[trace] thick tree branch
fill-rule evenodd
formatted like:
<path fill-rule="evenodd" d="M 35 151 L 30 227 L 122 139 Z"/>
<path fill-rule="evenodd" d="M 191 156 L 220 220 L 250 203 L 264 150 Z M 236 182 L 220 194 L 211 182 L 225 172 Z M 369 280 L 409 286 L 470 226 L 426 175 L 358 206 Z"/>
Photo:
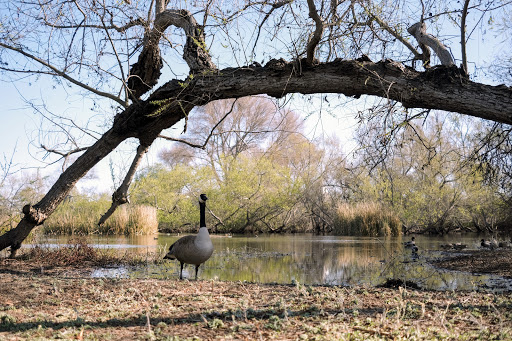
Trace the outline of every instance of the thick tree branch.
<path fill-rule="evenodd" d="M 358 97 L 362 95 L 373 95 L 400 102 L 407 108 L 419 108 L 445 110 L 508 124 L 512 124 L 512 89 L 504 85 L 493 86 L 472 82 L 457 67 L 435 67 L 424 72 L 419 72 L 400 63 L 388 60 L 375 63 L 370 61 L 342 60 L 302 68 L 299 74 L 295 63 L 288 63 L 283 60 L 271 60 L 263 67 L 252 67 L 225 69 L 216 74 L 197 77 L 184 89 L 180 83 L 173 81 L 163 86 L 150 97 L 150 101 L 167 99 L 179 95 L 180 100 L 192 101 L 197 105 L 203 105 L 213 100 L 264 94 L 279 98 L 291 93 L 311 94 L 316 93 L 335 93 Z"/>
<path fill-rule="evenodd" d="M 314 0 L 308 0 L 309 13 L 309 17 L 312 18 L 315 23 L 315 30 L 313 34 L 310 38 L 307 45 L 307 57 L 306 62 L 310 65 L 314 63 L 315 59 L 315 52 L 318 45 L 323 35 L 324 25 L 322 20 L 318 13 L 315 5 Z"/>
<path fill-rule="evenodd" d="M 426 33 L 426 27 L 425 23 L 419 22 L 408 28 L 408 32 L 413 35 L 420 45 L 421 46 L 422 44 L 432 48 L 444 66 L 453 66 L 455 65 L 452 57 L 449 51 L 437 38 L 430 34 Z"/>
<path fill-rule="evenodd" d="M 119 206 L 129 202 L 128 191 L 137 169 L 141 162 L 143 157 L 149 149 L 150 145 L 145 145 L 141 144 L 137 149 L 136 154 L 128 171 L 122 183 L 117 190 L 113 193 L 112 198 L 112 203 L 110 207 L 104 215 L 100 219 L 97 226 L 101 226 L 115 211 Z"/>
<path fill-rule="evenodd" d="M 192 74 L 199 73 L 206 70 L 216 70 L 216 66 L 212 61 L 205 42 L 203 29 L 196 21 L 190 12 L 186 10 L 164 10 L 156 15 L 153 28 L 146 33 L 144 40 L 144 46 L 137 63 L 133 64 L 128 81 L 128 86 L 135 98 L 139 98 L 153 87 L 157 82 L 161 74 L 160 70 L 163 65 L 160 54 L 159 42 L 167 28 L 172 25 L 183 29 L 186 36 L 186 42 L 184 48 L 183 58 L 187 63 Z"/>

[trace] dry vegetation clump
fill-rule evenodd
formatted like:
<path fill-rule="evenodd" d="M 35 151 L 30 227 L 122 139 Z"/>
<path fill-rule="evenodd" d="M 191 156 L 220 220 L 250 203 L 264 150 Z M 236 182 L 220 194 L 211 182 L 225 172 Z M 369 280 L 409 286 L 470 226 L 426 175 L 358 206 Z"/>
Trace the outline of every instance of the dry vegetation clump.
<path fill-rule="evenodd" d="M 96 248 L 89 244 L 85 237 L 77 237 L 69 240 L 67 245 L 56 247 L 49 247 L 42 244 L 28 249 L 24 249 L 19 259 L 25 262 L 23 268 L 18 271 L 27 270 L 30 272 L 38 272 L 42 269 L 51 269 L 49 273 L 54 273 L 58 274 L 66 270 L 70 266 L 78 266 L 85 269 L 89 266 L 108 266 L 124 264 L 129 265 L 140 265 L 148 262 L 157 263 L 162 261 L 162 256 L 156 252 L 152 253 L 140 254 L 134 253 L 127 250 L 122 251 L 115 249 L 102 249 Z"/>
<path fill-rule="evenodd" d="M 145 205 L 123 205 L 117 209 L 114 213 L 99 229 L 99 234 L 120 235 L 145 235 L 158 233 L 158 227 L 157 210 L 153 207 Z"/>
<path fill-rule="evenodd" d="M 372 236 L 370 237 L 385 236 L 398 236 L 401 232 L 401 222 L 398 216 L 390 210 L 384 208 L 381 204 L 373 202 L 363 202 L 354 204 L 344 203 L 340 203 L 337 207 L 334 219 L 334 234 L 339 235 Z"/>
<path fill-rule="evenodd" d="M 45 223 L 42 231 L 46 234 L 90 235 L 88 234 L 131 235 L 145 235 L 158 233 L 158 227 L 157 212 L 156 208 L 145 205 L 124 205 L 118 208 L 114 213 L 102 226 L 98 226 L 98 222 L 101 216 L 108 209 L 108 202 L 98 201 L 83 201 L 76 202 L 67 202 L 62 204 L 59 208 Z"/>
<path fill-rule="evenodd" d="M 459 340 L 489 339 L 503 340 L 512 338 L 512 295 L 469 292 L 440 292 L 379 288 L 316 287 L 300 285 L 266 285 L 237 282 L 202 281 L 67 278 L 39 275 L 24 276 L 7 270 L 4 263 L 0 268 L 0 339 L 150 340 L 201 340 L 224 339 L 251 340 L 268 339 L 291 340 L 429 340 L 436 339 Z"/>

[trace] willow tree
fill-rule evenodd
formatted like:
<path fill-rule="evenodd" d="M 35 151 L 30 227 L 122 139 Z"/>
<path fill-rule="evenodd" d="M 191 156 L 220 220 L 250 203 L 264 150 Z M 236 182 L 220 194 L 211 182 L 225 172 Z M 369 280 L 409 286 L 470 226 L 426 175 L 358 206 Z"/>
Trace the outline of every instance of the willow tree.
<path fill-rule="evenodd" d="M 376 96 L 393 105 L 399 104 L 411 113 L 414 108 L 446 110 L 508 124 L 512 124 L 512 89 L 504 85 L 496 86 L 474 81 L 468 76 L 471 55 L 466 52 L 466 43 L 475 26 L 510 10 L 506 1 L 456 3 L 452 2 L 336 0 L 230 1 L 189 1 L 155 0 L 151 1 L 59 0 L 17 2 L 2 0 L 0 30 L 0 66 L 4 76 L 16 80 L 15 75 L 32 75 L 40 81 L 50 77 L 66 87 L 66 92 L 76 91 L 96 98 L 105 114 L 114 106 L 117 112 L 102 135 L 89 145 L 70 144 L 66 151 L 44 146 L 49 151 L 58 153 L 65 158 L 75 152 L 79 155 L 62 173 L 39 203 L 25 205 L 22 210 L 24 215 L 18 226 L 0 237 L 0 250 L 10 246 L 12 257 L 33 228 L 43 223 L 53 212 L 79 180 L 94 166 L 128 138 L 139 141 L 132 163 L 122 184 L 113 194 L 112 208 L 101 218 L 100 224 L 120 205 L 126 202 L 130 184 L 143 155 L 164 130 L 187 118 L 194 108 L 216 100 L 262 95 L 280 99 L 295 94 L 337 94 L 342 98 L 353 99 L 365 95 Z M 460 44 L 447 41 L 443 37 L 460 36 Z M 174 77 L 183 66 L 187 69 L 186 76 Z M 76 141 L 67 135 L 67 141 Z M 461 56 L 459 62 L 453 55 Z"/>

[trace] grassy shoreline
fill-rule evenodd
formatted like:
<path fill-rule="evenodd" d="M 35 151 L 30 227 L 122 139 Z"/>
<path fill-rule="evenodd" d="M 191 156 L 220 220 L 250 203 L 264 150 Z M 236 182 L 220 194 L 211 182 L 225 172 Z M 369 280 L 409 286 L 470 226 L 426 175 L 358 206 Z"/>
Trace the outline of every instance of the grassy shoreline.
<path fill-rule="evenodd" d="M 407 288 L 380 288 L 365 286 L 353 287 L 268 284 L 211 280 L 144 279 L 90 278 L 91 269 L 112 264 L 144 264 L 148 259 L 126 255 L 122 257 L 95 249 L 78 241 L 73 246 L 51 250 L 35 248 L 15 259 L 0 259 L 0 340 L 211 340 L 215 339 L 256 340 L 433 340 L 503 340 L 512 339 L 512 293 L 432 291 Z M 158 261 L 156 256 L 151 262 Z"/>
<path fill-rule="evenodd" d="M 204 281 L 106 279 L 74 278 L 43 275 L 26 276 L 3 271 L 0 284 L 0 339 L 11 340 L 29 339 L 136 340 L 284 339 L 289 340 L 395 340 L 414 339 L 418 340 L 445 339 L 455 340 L 496 339 L 512 339 L 512 294 L 489 294 L 470 292 L 461 293 L 422 291 L 408 289 L 325 287 L 255 284 L 236 282 Z"/>

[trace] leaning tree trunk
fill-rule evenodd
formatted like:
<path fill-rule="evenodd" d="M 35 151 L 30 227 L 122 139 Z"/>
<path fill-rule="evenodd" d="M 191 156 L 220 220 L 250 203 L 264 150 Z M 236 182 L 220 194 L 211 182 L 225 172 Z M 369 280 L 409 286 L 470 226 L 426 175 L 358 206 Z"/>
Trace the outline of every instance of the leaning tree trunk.
<path fill-rule="evenodd" d="M 187 105 L 169 104 L 168 108 L 173 114 L 162 116 L 155 119 L 145 114 L 154 112 L 159 108 L 151 103 L 145 105 L 133 105 L 115 118 L 113 126 L 93 145 L 68 168 L 64 171 L 46 195 L 35 205 L 26 204 L 23 210 L 24 216 L 17 227 L 0 236 L 0 250 L 11 247 L 11 258 L 15 256 L 23 241 L 34 228 L 42 224 L 55 210 L 75 185 L 87 172 L 112 151 L 123 141 L 131 137 L 139 138 L 141 145 L 150 145 L 162 130 L 173 125 L 183 118 L 193 106 Z"/>
<path fill-rule="evenodd" d="M 69 167 L 62 174 L 46 195 L 36 205 L 26 204 L 23 209 L 24 216 L 16 228 L 9 231 L 0 237 L 0 250 L 4 249 L 9 246 L 11 247 L 11 253 L 10 257 L 14 257 L 22 242 L 29 234 L 33 228 L 43 223 L 54 211 L 71 190 L 79 179 L 81 179 L 88 171 L 122 142 L 126 137 L 115 133 L 114 129 L 110 129 L 92 146 Z"/>
<path fill-rule="evenodd" d="M 506 86 L 493 86 L 472 82 L 457 67 L 437 67 L 424 72 L 418 72 L 399 63 L 387 60 L 376 63 L 366 60 L 341 60 L 315 65 L 300 61 L 288 63 L 283 60 L 272 60 L 264 66 L 233 68 L 197 75 L 184 83 L 174 79 L 160 87 L 146 101 L 138 101 L 116 116 L 112 127 L 65 171 L 41 201 L 24 209 L 25 216 L 16 228 L 0 236 L 0 250 L 11 246 L 13 257 L 23 241 L 34 227 L 43 223 L 57 207 L 79 179 L 123 141 L 129 137 L 139 138 L 141 145 L 149 146 L 162 130 L 170 127 L 189 114 L 194 107 L 204 105 L 215 100 L 263 94 L 278 98 L 291 93 L 336 93 L 350 96 L 373 95 L 400 102 L 407 108 L 437 109 L 456 112 L 512 125 L 512 89 Z"/>

